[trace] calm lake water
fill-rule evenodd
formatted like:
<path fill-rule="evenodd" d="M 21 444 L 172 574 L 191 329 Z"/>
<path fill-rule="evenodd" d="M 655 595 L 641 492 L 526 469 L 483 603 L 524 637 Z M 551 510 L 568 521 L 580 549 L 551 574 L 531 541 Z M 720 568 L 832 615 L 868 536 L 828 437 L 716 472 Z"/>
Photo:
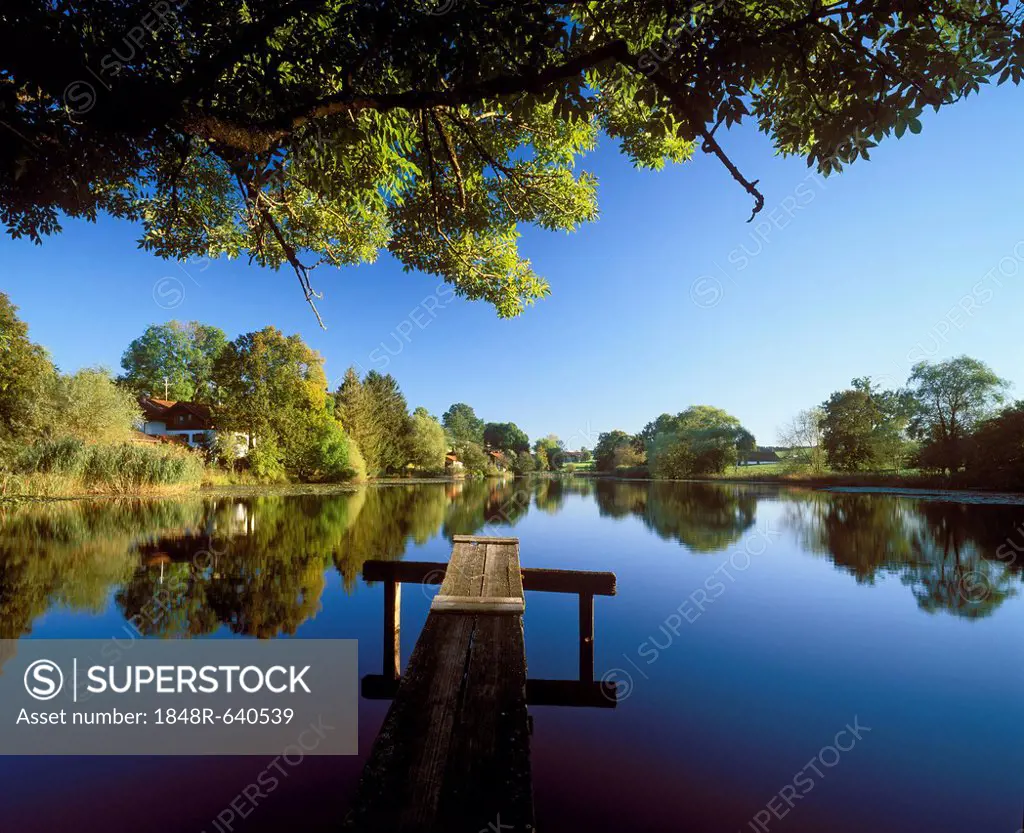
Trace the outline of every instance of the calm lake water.
<path fill-rule="evenodd" d="M 381 673 L 383 587 L 361 580 L 365 559 L 447 560 L 453 533 L 517 535 L 524 566 L 614 571 L 619 595 L 596 599 L 596 676 L 618 683 L 620 701 L 615 709 L 534 707 L 533 762 L 538 821 L 541 831 L 708 831 L 1018 833 L 1024 793 L 1024 504 L 703 484 L 654 484 L 580 480 L 376 486 L 345 494 L 233 495 L 146 502 L 92 501 L 0 508 L 0 638 L 121 638 L 131 617 L 153 638 L 356 638 L 361 675 Z M 0 831 L 216 832 L 213 820 L 268 764 L 260 758 L 0 758 Z M 388 703 L 360 700 L 360 757 L 304 759 L 234 832 L 337 829 Z M 577 613 L 575 596 L 529 593 L 525 622 L 530 677 L 572 679 L 577 674 Z M 406 586 L 403 596 L 403 661 L 408 659 L 437 587 Z M 216 551 L 216 562 L 196 567 L 194 554 Z M 155 597 L 167 600 L 160 616 L 145 614 Z"/>

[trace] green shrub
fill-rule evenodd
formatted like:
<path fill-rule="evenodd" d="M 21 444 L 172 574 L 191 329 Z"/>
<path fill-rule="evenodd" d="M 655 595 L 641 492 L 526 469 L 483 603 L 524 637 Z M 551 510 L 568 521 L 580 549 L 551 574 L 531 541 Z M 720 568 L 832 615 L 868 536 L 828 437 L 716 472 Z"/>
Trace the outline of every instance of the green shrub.
<path fill-rule="evenodd" d="M 85 474 L 86 483 L 90 485 L 109 484 L 119 491 L 129 491 L 138 487 L 174 485 L 202 480 L 203 464 L 198 454 L 192 451 L 167 445 L 142 445 L 125 443 L 117 445 L 92 446 Z"/>
<path fill-rule="evenodd" d="M 63 437 L 59 439 L 39 442 L 24 448 L 15 461 L 15 471 L 27 474 L 53 474 L 73 478 L 81 478 L 89 465 L 90 449 L 82 440 L 72 437 Z"/>
<path fill-rule="evenodd" d="M 326 412 L 322 412 L 309 419 L 300 435 L 293 440 L 283 462 L 287 471 L 302 480 L 337 482 L 348 479 L 349 439 L 335 418 Z"/>
<path fill-rule="evenodd" d="M 283 482 L 287 480 L 287 473 L 282 460 L 283 455 L 276 441 L 270 437 L 258 439 L 254 447 L 248 452 L 247 459 L 251 472 L 260 480 L 266 482 Z"/>

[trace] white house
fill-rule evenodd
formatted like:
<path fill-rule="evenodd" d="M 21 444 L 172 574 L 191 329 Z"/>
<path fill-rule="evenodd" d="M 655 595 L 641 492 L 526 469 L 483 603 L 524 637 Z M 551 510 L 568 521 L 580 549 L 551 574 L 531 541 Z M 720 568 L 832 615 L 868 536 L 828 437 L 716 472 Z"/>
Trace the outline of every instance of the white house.
<path fill-rule="evenodd" d="M 142 397 L 139 401 L 144 417 L 142 432 L 148 435 L 170 437 L 193 448 L 205 448 L 213 443 L 217 433 L 212 420 L 210 407 L 206 404 Z M 250 447 L 249 438 L 244 434 L 236 433 L 236 456 L 243 457 Z"/>

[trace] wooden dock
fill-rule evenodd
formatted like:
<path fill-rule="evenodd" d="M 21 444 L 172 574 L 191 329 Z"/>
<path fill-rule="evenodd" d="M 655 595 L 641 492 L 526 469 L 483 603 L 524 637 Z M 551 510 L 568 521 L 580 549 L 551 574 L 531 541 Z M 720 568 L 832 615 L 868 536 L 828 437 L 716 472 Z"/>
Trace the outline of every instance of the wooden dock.
<path fill-rule="evenodd" d="M 593 681 L 593 596 L 615 594 L 614 574 L 521 569 L 517 538 L 453 536 L 453 551 L 449 563 L 366 562 L 364 578 L 385 582 L 385 639 L 384 674 L 363 679 L 364 697 L 394 698 L 364 770 L 356 799 L 344 826 L 348 831 L 402 833 L 535 833 L 530 760 L 530 720 L 527 704 L 615 707 L 615 688 Z M 580 680 L 527 680 L 523 622 L 526 589 L 577 593 L 580 598 Z M 402 582 L 442 584 L 404 675 L 400 676 L 400 602 Z"/>

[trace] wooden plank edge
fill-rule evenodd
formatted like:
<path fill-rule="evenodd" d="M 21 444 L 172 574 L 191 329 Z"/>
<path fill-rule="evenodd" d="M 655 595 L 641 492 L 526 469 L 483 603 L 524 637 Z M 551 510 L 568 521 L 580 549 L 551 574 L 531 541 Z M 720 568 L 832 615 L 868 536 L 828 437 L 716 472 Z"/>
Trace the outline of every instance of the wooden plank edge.
<path fill-rule="evenodd" d="M 368 560 L 363 564 L 362 576 L 365 581 L 396 581 L 404 583 L 441 584 L 445 575 L 448 562 L 391 561 L 381 560 Z"/>
<path fill-rule="evenodd" d="M 515 597 L 485 597 L 449 596 L 438 594 L 434 599 L 431 605 L 431 612 L 491 613 L 500 613 L 523 614 L 525 607 L 524 599 Z"/>
<path fill-rule="evenodd" d="M 617 583 L 616 574 L 609 572 L 582 571 L 535 568 L 523 568 L 522 572 L 523 588 L 527 591 L 573 593 L 589 593 L 595 595 L 614 596 L 617 592 Z"/>
<path fill-rule="evenodd" d="M 452 543 L 470 543 L 493 544 L 513 544 L 518 545 L 521 541 L 516 537 L 494 537 L 456 534 L 452 536 Z"/>
<path fill-rule="evenodd" d="M 595 595 L 612 596 L 617 594 L 617 576 L 610 572 L 579 571 L 538 568 L 522 568 L 522 574 L 524 590 L 536 592 L 549 592 L 572 593 L 589 592 Z M 365 581 L 398 581 L 404 583 L 441 584 L 449 562 L 429 562 L 368 560 L 363 565 L 362 576 Z"/>

